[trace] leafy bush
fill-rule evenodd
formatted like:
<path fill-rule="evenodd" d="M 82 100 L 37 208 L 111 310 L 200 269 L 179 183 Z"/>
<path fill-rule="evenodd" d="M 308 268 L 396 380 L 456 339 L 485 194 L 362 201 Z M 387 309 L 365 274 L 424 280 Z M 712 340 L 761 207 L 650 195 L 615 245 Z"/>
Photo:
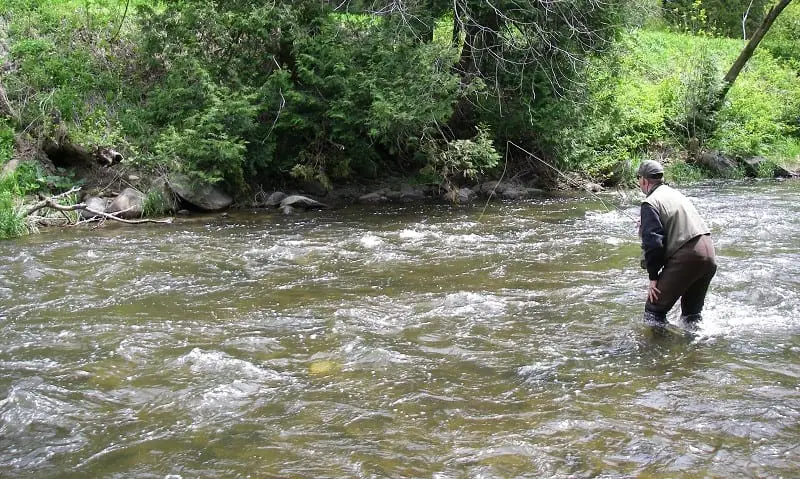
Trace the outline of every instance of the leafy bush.
<path fill-rule="evenodd" d="M 12 192 L 2 188 L 3 179 L 0 179 L 0 239 L 4 239 L 22 236 L 28 233 L 28 229 L 20 207 L 15 201 Z"/>
<path fill-rule="evenodd" d="M 14 139 L 15 137 L 13 128 L 12 128 L 8 119 L 0 117 L 0 168 L 8 162 L 12 158 L 14 150 Z"/>
<path fill-rule="evenodd" d="M 427 142 L 425 149 L 428 155 L 428 163 L 423 170 L 424 173 L 437 175 L 446 189 L 451 190 L 457 185 L 459 178 L 475 180 L 483 173 L 497 166 L 501 158 L 494 146 L 491 135 L 485 125 L 480 125 L 476 136 L 469 140 L 455 140 L 448 142 L 442 146 L 437 142 Z"/>
<path fill-rule="evenodd" d="M 794 1 L 784 9 L 774 23 L 769 32 L 765 37 L 761 45 L 768 50 L 775 56 L 789 63 L 796 71 L 800 72 L 800 48 L 798 48 L 798 39 L 800 39 L 800 3 Z"/>
<path fill-rule="evenodd" d="M 159 188 L 152 188 L 146 192 L 142 208 L 144 217 L 155 217 L 162 216 L 170 212 L 172 209 L 163 189 Z"/>
<path fill-rule="evenodd" d="M 546 108 L 540 108 L 534 122 L 541 138 L 549 145 L 562 168 L 583 172 L 601 182 L 612 175 L 615 165 L 642 155 L 655 143 L 669 135 L 664 123 L 667 113 L 664 102 L 664 87 L 658 70 L 650 69 L 647 47 L 639 47 L 643 41 L 637 36 L 632 36 L 621 42 L 617 51 L 612 55 L 594 58 L 586 70 L 586 90 L 581 97 L 575 98 L 571 103 L 555 97 L 549 100 Z"/>
<path fill-rule="evenodd" d="M 385 153 L 384 159 L 395 158 L 401 161 L 414 158 L 424 131 L 432 125 L 445 123 L 452 113 L 452 101 L 459 87 L 458 78 L 447 66 L 454 60 L 454 50 L 436 43 L 420 44 L 373 23 L 331 17 L 314 37 L 307 37 L 298 42 L 297 81 L 287 97 L 288 108 L 276 123 L 276 134 L 287 141 L 281 141 L 280 151 L 291 151 L 292 145 L 302 145 L 302 150 L 296 154 L 303 167 L 300 171 L 312 170 L 334 178 L 348 176 L 352 168 L 361 171 L 376 169 L 375 164 L 381 160 L 377 153 Z"/>
<path fill-rule="evenodd" d="M 691 164 L 681 161 L 670 163 L 665 166 L 665 180 L 670 183 L 681 184 L 687 184 L 696 182 L 708 177 L 708 172 L 698 165 Z"/>

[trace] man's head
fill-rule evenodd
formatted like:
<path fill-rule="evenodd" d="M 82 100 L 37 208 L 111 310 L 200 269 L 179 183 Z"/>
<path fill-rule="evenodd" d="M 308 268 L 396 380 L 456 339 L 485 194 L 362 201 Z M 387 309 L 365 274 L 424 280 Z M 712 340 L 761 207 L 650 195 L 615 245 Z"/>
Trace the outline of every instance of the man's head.
<path fill-rule="evenodd" d="M 658 162 L 653 160 L 646 160 L 641 163 L 637 172 L 637 177 L 642 177 L 648 179 L 663 179 L 664 169 L 662 165 Z"/>
<path fill-rule="evenodd" d="M 659 162 L 652 160 L 645 160 L 640 165 L 637 171 L 637 177 L 640 188 L 645 194 L 655 185 L 663 182 L 664 168 Z"/>

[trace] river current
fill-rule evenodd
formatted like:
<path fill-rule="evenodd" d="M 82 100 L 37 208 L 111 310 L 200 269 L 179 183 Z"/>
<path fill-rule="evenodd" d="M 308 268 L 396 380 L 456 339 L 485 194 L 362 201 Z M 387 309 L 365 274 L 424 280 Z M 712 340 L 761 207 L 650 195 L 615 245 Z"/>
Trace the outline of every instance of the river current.
<path fill-rule="evenodd" d="M 47 231 L 24 239 L 0 242 L 0 477 L 217 478 L 447 478 L 798 477 L 800 460 L 800 181 L 697 184 L 683 189 L 711 225 L 720 265 L 707 299 L 703 323 L 696 335 L 656 334 L 640 322 L 647 280 L 638 263 L 637 197 L 633 192 L 601 196 L 554 196 L 525 202 L 466 205 L 357 206 L 288 216 L 265 210 L 178 219 L 171 225 L 121 226 Z"/>

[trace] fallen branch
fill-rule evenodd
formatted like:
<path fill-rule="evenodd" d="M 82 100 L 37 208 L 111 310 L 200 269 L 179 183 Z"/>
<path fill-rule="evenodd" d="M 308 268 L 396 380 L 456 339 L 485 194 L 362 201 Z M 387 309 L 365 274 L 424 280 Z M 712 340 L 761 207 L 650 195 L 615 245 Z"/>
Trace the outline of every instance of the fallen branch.
<path fill-rule="evenodd" d="M 75 187 L 64 193 L 40 201 L 27 210 L 25 216 L 27 217 L 40 210 L 46 208 L 51 208 L 60 212 L 74 211 L 79 210 L 86 211 L 91 214 L 97 216 L 126 224 L 142 224 L 147 223 L 172 224 L 172 218 L 161 220 L 148 219 L 136 220 L 129 220 L 121 218 L 113 214 L 103 212 L 90 208 L 84 203 L 80 203 L 72 205 L 60 205 L 55 200 L 81 190 L 79 187 Z M 123 213 L 125 211 L 116 213 Z"/>
<path fill-rule="evenodd" d="M 65 197 L 71 194 L 79 192 L 81 188 L 79 187 L 73 187 L 68 191 L 45 199 L 38 202 L 26 211 L 25 215 L 26 217 L 31 215 L 35 212 L 40 210 L 43 208 L 48 206 L 48 202 L 52 202 L 54 200 Z"/>

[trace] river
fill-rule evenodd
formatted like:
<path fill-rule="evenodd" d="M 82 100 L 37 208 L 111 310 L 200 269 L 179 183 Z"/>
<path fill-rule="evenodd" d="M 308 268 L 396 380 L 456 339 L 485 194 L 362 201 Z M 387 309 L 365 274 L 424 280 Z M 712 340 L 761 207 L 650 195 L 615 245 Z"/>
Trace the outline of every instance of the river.
<path fill-rule="evenodd" d="M 658 335 L 640 323 L 647 279 L 638 264 L 636 195 L 558 196 L 523 202 L 470 205 L 357 206 L 289 216 L 262 211 L 177 219 L 174 224 L 51 230 L 27 238 L 0 242 L 0 477 L 214 478 L 229 477 L 288 478 L 797 477 L 800 463 L 800 181 L 696 184 L 683 189 L 712 226 L 720 267 L 707 299 L 703 325 L 696 336 Z"/>

